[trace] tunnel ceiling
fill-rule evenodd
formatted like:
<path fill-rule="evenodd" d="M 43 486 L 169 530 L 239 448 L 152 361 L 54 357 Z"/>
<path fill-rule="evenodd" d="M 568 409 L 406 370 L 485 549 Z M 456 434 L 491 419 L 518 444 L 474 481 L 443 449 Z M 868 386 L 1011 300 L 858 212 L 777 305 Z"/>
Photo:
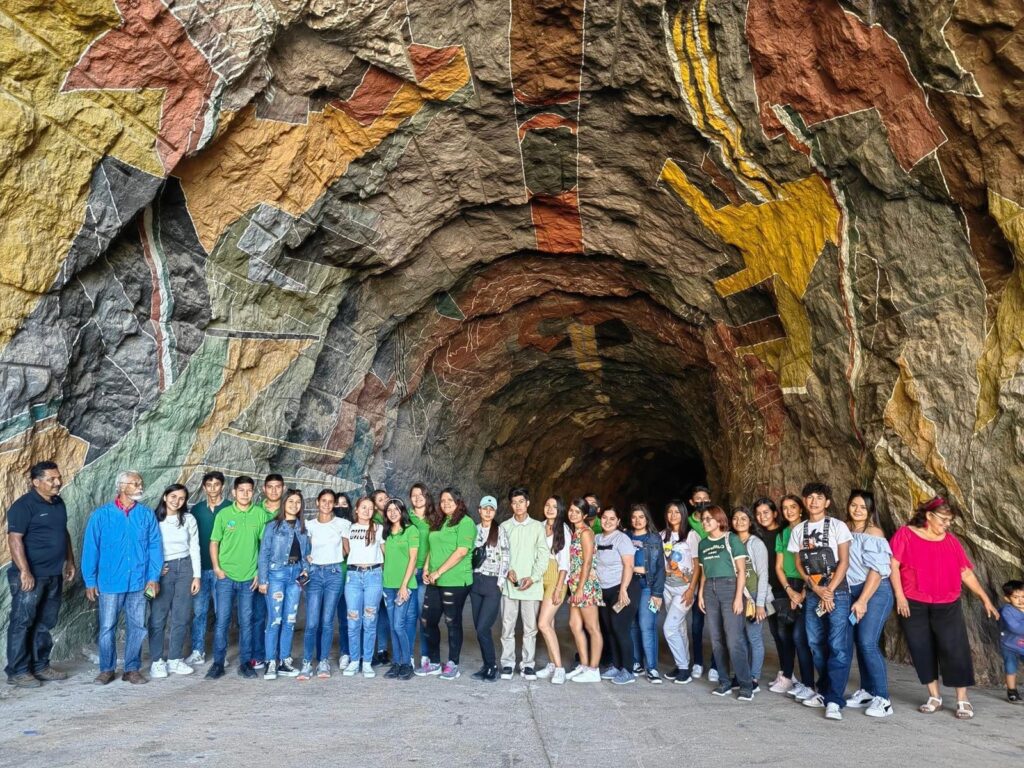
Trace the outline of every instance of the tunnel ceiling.
<path fill-rule="evenodd" d="M 1024 359 L 1022 49 L 1020 5 L 1002 0 L 825 0 L 406 2 L 71 0 L 57 5 L 0 0 L 3 60 L 0 174 L 0 463 L 9 475 L 52 456 L 64 467 L 76 527 L 126 464 L 141 469 L 151 490 L 219 467 L 230 475 L 277 470 L 305 490 L 382 485 L 400 492 L 414 479 L 457 484 L 471 497 L 523 479 L 542 493 L 593 490 L 621 502 L 644 494 L 658 502 L 701 475 L 729 500 L 796 489 L 809 477 L 874 487 L 889 521 L 905 519 L 914 502 L 936 491 L 950 495 L 967 513 L 963 534 L 993 580 L 1020 567 L 1023 500 Z M 20 489 L 8 483 L 0 510 Z"/>

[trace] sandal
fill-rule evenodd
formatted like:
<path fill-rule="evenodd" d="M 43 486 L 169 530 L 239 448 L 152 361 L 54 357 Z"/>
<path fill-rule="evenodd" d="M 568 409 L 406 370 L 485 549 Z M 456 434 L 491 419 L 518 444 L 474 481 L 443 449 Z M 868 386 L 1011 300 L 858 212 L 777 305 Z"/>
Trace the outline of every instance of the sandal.
<path fill-rule="evenodd" d="M 968 720 L 974 718 L 974 712 L 973 707 L 969 701 L 958 701 L 955 716 L 957 719 L 964 720 Z"/>
<path fill-rule="evenodd" d="M 925 704 L 921 705 L 919 708 L 919 712 L 927 714 L 933 713 L 942 708 L 942 699 L 939 697 L 934 697 L 930 696 Z"/>

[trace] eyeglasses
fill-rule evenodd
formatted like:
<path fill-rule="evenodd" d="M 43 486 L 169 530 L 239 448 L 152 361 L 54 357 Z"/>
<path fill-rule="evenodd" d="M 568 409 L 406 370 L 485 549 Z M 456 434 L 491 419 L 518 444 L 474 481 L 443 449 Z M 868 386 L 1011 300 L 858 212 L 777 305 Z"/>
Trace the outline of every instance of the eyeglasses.
<path fill-rule="evenodd" d="M 942 524 L 946 526 L 952 525 L 953 518 L 952 516 L 944 515 L 933 512 L 928 513 L 936 520 Z"/>

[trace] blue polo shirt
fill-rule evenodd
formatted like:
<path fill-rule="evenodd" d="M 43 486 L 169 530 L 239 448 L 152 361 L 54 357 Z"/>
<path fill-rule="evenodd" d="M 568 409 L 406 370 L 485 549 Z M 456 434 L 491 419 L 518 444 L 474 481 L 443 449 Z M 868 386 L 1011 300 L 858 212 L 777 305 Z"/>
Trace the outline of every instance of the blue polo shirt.
<path fill-rule="evenodd" d="M 148 581 L 159 581 L 163 564 L 163 547 L 158 525 L 153 510 L 142 504 L 136 504 L 127 514 L 112 501 L 94 511 L 88 522 L 83 543 L 81 569 L 86 588 L 97 588 L 104 593 L 122 593 L 142 590 Z"/>
<path fill-rule="evenodd" d="M 22 535 L 27 560 L 33 576 L 40 578 L 61 575 L 67 551 L 67 514 L 65 504 L 58 495 L 48 503 L 34 488 L 14 502 L 7 512 L 8 532 Z M 17 565 L 12 562 L 12 570 L 18 571 Z"/>

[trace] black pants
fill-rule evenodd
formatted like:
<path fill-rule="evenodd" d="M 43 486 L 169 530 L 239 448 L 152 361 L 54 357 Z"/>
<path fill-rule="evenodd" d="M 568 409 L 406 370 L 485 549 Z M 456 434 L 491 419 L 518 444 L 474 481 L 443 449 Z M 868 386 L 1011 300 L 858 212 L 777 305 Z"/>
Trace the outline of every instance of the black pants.
<path fill-rule="evenodd" d="M 612 608 L 619 598 L 620 584 L 608 589 L 603 589 L 604 606 L 599 609 L 599 615 L 602 631 L 610 640 L 610 660 L 613 667 L 631 671 L 634 664 L 632 638 L 632 625 L 639 609 L 640 587 L 638 580 L 633 578 L 626 591 L 631 603 L 617 614 Z"/>
<path fill-rule="evenodd" d="M 484 666 L 490 668 L 496 666 L 496 654 L 492 631 L 493 626 L 500 612 L 502 595 L 495 576 L 488 576 L 474 573 L 474 580 L 471 588 L 470 595 L 474 625 L 477 635 Z"/>
<path fill-rule="evenodd" d="M 441 587 L 431 584 L 426 587 L 425 597 L 421 621 L 423 638 L 426 646 L 426 652 L 431 662 L 437 664 L 441 664 L 440 645 L 440 622 L 443 615 L 447 627 L 449 648 L 448 660 L 459 665 L 463 635 L 462 616 L 465 603 L 472 586 L 448 587 Z"/>
<path fill-rule="evenodd" d="M 811 688 L 815 687 L 815 671 L 811 652 L 806 633 L 803 607 L 791 613 L 795 621 L 789 622 L 780 621 L 778 615 L 769 616 L 769 623 L 773 637 L 776 643 L 782 674 L 791 680 L 794 676 L 794 664 L 799 661 L 800 681 Z M 799 579 L 789 579 L 789 586 L 798 592 L 804 590 L 804 582 Z M 788 600 L 788 596 L 784 594 L 783 597 Z"/>
<path fill-rule="evenodd" d="M 7 634 L 7 664 L 4 670 L 9 677 L 41 671 L 48 667 L 53 643 L 51 631 L 57 623 L 61 602 L 63 580 L 61 576 L 36 577 L 34 590 L 26 591 L 21 590 L 20 573 L 13 567 L 8 570 L 8 578 L 11 595 L 11 601 Z"/>
<path fill-rule="evenodd" d="M 910 617 L 899 617 L 914 666 L 921 683 L 926 684 L 938 680 L 940 671 L 943 684 L 953 688 L 974 686 L 975 681 L 969 643 L 965 621 L 959 600 L 943 604 L 931 604 L 908 600 Z"/>

